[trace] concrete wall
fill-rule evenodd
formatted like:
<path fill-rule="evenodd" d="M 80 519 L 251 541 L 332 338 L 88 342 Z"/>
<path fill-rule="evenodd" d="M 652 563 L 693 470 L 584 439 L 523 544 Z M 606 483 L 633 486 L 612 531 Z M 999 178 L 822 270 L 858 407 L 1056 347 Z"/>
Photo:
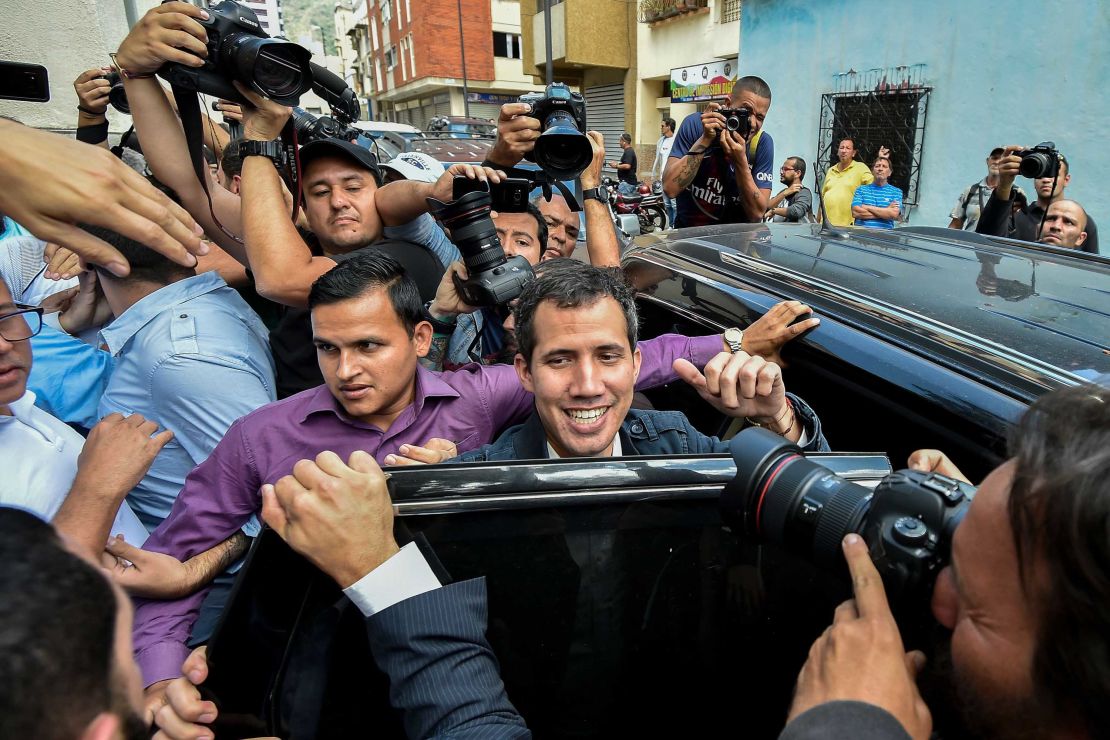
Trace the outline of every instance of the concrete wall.
<path fill-rule="evenodd" d="M 128 31 L 122 0 L 70 0 L 60 3 L 18 2 L 14 0 L 0 0 L 0 59 L 45 65 L 48 70 L 52 98 L 47 104 L 0 101 L 0 114 L 7 115 L 33 127 L 71 130 L 76 127 L 77 101 L 72 82 L 83 70 L 110 64 L 108 53 L 116 50 Z M 125 131 L 131 120 L 109 108 L 110 129 L 115 132 Z M 158 3 L 154 0 L 136 0 L 139 16 Z"/>
<path fill-rule="evenodd" d="M 1110 167 L 1107 124 L 1110 119 L 1110 97 L 1105 92 L 1104 77 L 1110 68 L 1110 5 L 1103 0 L 1077 0 L 1051 5 L 1021 0 L 1005 5 L 951 0 L 892 4 L 887 0 L 842 0 L 833 4 L 804 0 L 746 0 L 741 33 L 740 71 L 765 77 L 775 94 L 766 126 L 776 143 L 776 166 L 789 154 L 797 153 L 813 161 L 817 145 L 821 94 L 833 91 L 835 73 L 924 63 L 925 83 L 934 88 L 930 97 L 919 188 L 921 202 L 909 221 L 917 225 L 947 225 L 948 215 L 962 189 L 985 174 L 984 158 L 994 145 L 1032 144 L 1051 138 L 1073 164 L 1074 176 L 1067 192 L 1103 222 L 1110 220 L 1110 197 L 1103 180 Z"/>

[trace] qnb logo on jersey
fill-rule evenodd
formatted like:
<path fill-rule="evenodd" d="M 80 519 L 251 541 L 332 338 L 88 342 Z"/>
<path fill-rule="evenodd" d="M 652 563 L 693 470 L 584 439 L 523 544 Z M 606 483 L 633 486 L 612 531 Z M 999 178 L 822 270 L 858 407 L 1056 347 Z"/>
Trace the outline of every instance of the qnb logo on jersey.
<path fill-rule="evenodd" d="M 755 174 L 755 180 L 758 182 L 765 182 L 771 184 L 772 182 L 772 174 L 769 172 L 760 172 Z"/>

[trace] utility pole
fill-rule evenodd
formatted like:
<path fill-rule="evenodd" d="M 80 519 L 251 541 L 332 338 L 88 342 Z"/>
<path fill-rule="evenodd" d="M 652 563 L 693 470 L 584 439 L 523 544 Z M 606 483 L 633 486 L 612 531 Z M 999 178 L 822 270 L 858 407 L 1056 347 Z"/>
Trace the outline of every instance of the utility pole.
<path fill-rule="evenodd" d="M 545 30 L 546 62 L 546 85 L 550 86 L 553 81 L 553 64 L 551 6 L 551 0 L 544 0 Z"/>
<path fill-rule="evenodd" d="M 461 0 L 457 0 L 458 18 L 460 41 L 460 48 L 462 68 L 463 91 L 464 97 L 464 112 L 466 117 L 470 118 L 468 85 L 467 78 L 467 73 L 465 55 L 465 45 L 463 31 L 463 26 Z"/>

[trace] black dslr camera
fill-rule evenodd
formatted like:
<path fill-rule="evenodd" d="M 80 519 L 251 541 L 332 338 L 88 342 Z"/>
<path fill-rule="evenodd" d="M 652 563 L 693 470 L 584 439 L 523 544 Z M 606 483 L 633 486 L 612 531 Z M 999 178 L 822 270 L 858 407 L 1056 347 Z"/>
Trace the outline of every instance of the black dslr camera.
<path fill-rule="evenodd" d="M 533 185 L 531 181 L 525 178 L 505 178 L 499 183 L 495 184 L 485 181 L 460 176 L 456 176 L 453 180 L 453 191 L 452 196 L 455 201 L 472 192 L 488 192 L 490 196 L 490 205 L 492 212 L 512 212 L 519 213 L 528 211 L 528 197 Z"/>
<path fill-rule="evenodd" d="M 225 0 L 207 10 L 210 18 L 198 21 L 207 31 L 207 57 L 202 67 L 196 68 L 168 62 L 157 73 L 172 84 L 188 90 L 238 102 L 246 102 L 233 85 L 233 80 L 272 100 L 287 105 L 295 104 L 301 95 L 312 86 L 313 78 L 309 60 L 311 55 L 307 49 L 286 40 L 270 38 L 262 29 L 257 17 L 252 10 L 231 0 Z"/>
<path fill-rule="evenodd" d="M 544 93 L 531 93 L 520 96 L 519 101 L 533 106 L 531 116 L 541 121 L 542 133 L 535 143 L 534 150 L 524 157 L 536 163 L 543 171 L 557 180 L 574 180 L 590 165 L 593 155 L 591 142 L 584 132 L 586 128 L 586 107 L 583 95 L 571 91 L 565 83 L 553 83 L 548 85 Z"/>
<path fill-rule="evenodd" d="M 952 538 L 976 492 L 974 487 L 939 474 L 901 469 L 883 478 L 873 492 L 807 460 L 797 446 L 765 429 L 751 428 L 738 433 L 730 445 L 738 473 L 722 492 L 721 509 L 724 519 L 758 541 L 778 543 L 825 568 L 839 572 L 847 572 L 840 541 L 851 531 L 862 535 L 890 596 L 927 596 L 937 575 L 949 560 Z"/>
<path fill-rule="evenodd" d="M 1046 141 L 1041 143 L 1029 150 L 1014 153 L 1021 158 L 1019 173 L 1024 177 L 1034 179 L 1053 177 L 1058 175 L 1061 157 L 1053 141 Z"/>
<path fill-rule="evenodd" d="M 107 75 L 103 75 L 99 78 L 107 80 L 110 86 L 109 95 L 109 104 L 119 112 L 125 114 L 130 115 L 130 110 L 125 91 L 119 71 L 113 71 Z"/>
<path fill-rule="evenodd" d="M 302 145 L 310 142 L 329 138 L 350 141 L 363 136 L 363 132 L 359 129 L 326 115 L 317 116 L 306 111 L 299 107 L 293 107 L 292 118 L 299 142 Z"/>
<path fill-rule="evenodd" d="M 516 298 L 534 276 L 530 264 L 523 256 L 506 257 L 491 216 L 491 193 L 487 190 L 468 191 L 448 204 L 433 198 L 426 199 L 431 211 L 450 232 L 452 240 L 461 251 L 469 278 L 464 281 L 455 276 L 455 287 L 463 301 L 472 306 L 494 306 L 504 304 Z M 457 177 L 455 188 L 459 187 Z"/>
<path fill-rule="evenodd" d="M 750 137 L 752 129 L 750 117 L 752 112 L 746 108 L 733 109 L 721 108 L 716 111 L 725 117 L 725 130 L 738 133 L 742 138 L 746 140 Z M 719 137 L 723 131 L 718 134 Z"/>

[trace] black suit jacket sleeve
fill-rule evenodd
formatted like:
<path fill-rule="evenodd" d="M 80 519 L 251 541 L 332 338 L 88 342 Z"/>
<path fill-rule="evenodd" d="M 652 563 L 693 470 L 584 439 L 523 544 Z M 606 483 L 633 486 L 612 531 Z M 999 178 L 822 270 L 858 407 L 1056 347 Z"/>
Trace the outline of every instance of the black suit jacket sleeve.
<path fill-rule="evenodd" d="M 790 722 L 779 736 L 779 740 L 826 740 L 830 738 L 851 738 L 855 740 L 913 740 L 901 725 L 890 713 L 875 705 L 852 701 L 837 701 L 819 705 L 805 712 Z"/>
<path fill-rule="evenodd" d="M 471 740 L 532 737 L 524 721 L 508 699 L 500 676 L 498 663 L 486 639 L 487 611 L 484 579 L 475 579 L 449 585 L 402 601 L 367 619 L 369 641 L 376 663 L 389 675 L 391 704 L 402 712 L 407 736 L 411 738 L 460 738 Z"/>
<path fill-rule="evenodd" d="M 1016 191 L 1011 190 L 1011 199 L 1005 200 L 999 198 L 995 189 L 982 209 L 981 214 L 976 226 L 977 233 L 1001 237 L 1009 237 L 1010 233 L 1012 206 L 1012 199 Z M 1015 235 L 1019 238 L 1026 238 L 1019 235 Z"/>

